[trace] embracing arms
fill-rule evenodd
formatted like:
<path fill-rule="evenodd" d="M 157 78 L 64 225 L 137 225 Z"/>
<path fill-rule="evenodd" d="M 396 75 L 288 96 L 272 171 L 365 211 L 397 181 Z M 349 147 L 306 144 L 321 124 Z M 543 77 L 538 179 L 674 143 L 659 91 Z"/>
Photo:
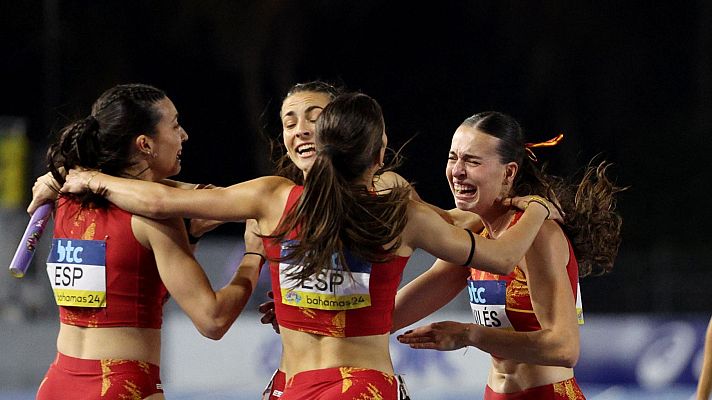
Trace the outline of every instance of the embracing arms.
<path fill-rule="evenodd" d="M 500 358 L 541 365 L 554 365 L 573 368 L 579 358 L 579 334 L 576 315 L 574 296 L 565 267 L 568 261 L 568 245 L 558 225 L 551 222 L 546 222 L 526 255 L 525 267 L 534 311 L 541 326 L 541 330 L 530 332 L 515 332 L 465 323 L 446 321 L 423 326 L 399 336 L 399 340 L 414 348 L 451 350 L 467 346 L 475 346 Z"/>
<path fill-rule="evenodd" d="M 467 267 L 476 265 L 478 269 L 502 275 L 507 275 L 522 258 L 531 245 L 544 221 L 549 218 L 562 219 L 553 205 L 532 200 L 533 196 L 525 196 L 508 200 L 512 206 L 526 210 L 517 224 L 496 240 L 483 238 L 447 223 L 428 207 L 420 203 L 411 201 L 408 217 L 409 222 L 404 234 L 404 244 L 414 248 L 421 248 L 441 259 Z"/>
<path fill-rule="evenodd" d="M 275 196 L 286 199 L 286 194 L 293 184 L 290 180 L 279 177 L 264 177 L 223 188 L 216 188 L 209 190 L 185 190 L 151 182 L 116 177 L 93 171 L 70 170 L 61 192 L 78 193 L 88 190 L 103 194 L 108 200 L 124 210 L 151 218 L 189 217 L 225 221 L 237 221 L 264 216 L 271 205 L 271 200 L 278 201 Z"/>

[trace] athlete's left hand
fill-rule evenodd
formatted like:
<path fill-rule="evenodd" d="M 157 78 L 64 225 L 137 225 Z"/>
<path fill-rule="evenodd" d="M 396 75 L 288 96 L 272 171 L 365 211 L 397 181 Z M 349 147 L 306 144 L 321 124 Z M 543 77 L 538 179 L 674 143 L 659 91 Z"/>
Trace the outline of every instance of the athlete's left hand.
<path fill-rule="evenodd" d="M 434 349 L 444 351 L 449 351 L 459 349 L 471 345 L 470 333 L 475 325 L 450 321 L 443 321 L 420 327 L 397 336 L 397 340 L 404 344 L 408 344 L 411 348 L 418 349 Z"/>
<path fill-rule="evenodd" d="M 55 201 L 58 197 L 60 186 L 56 181 L 52 175 L 49 172 L 37 178 L 33 186 L 32 191 L 33 198 L 27 210 L 27 211 L 31 216 L 38 207 L 45 203 Z"/>

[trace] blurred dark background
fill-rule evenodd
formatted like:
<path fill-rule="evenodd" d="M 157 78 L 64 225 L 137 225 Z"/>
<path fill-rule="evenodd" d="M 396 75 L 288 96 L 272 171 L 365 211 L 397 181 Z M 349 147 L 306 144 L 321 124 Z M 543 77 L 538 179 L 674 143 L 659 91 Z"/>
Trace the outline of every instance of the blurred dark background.
<path fill-rule="evenodd" d="M 164 89 L 176 104 L 190 139 L 184 150 L 182 180 L 227 185 L 271 172 L 265 136 L 277 137 L 281 131 L 277 113 L 284 93 L 293 83 L 322 78 L 370 94 L 382 104 L 392 148 L 414 139 L 404 148 L 405 162 L 399 172 L 414 182 L 421 197 L 446 209 L 453 205 L 443 171 L 451 135 L 463 119 L 477 112 L 493 109 L 510 113 L 523 124 L 531 141 L 546 140 L 560 132 L 567 134 L 562 146 L 538 152 L 554 173 L 572 175 L 598 154 L 616 164 L 612 172 L 619 184 L 632 186 L 619 196 L 618 207 L 624 218 L 623 241 L 616 267 L 610 275 L 582 280 L 584 304 L 587 312 L 708 312 L 712 306 L 708 224 L 712 222 L 707 189 L 712 126 L 712 2 L 701 0 L 678 3 L 617 2 L 503 1 L 440 2 L 416 6 L 413 2 L 356 1 L 91 1 L 27 0 L 0 3 L 0 114 L 26 117 L 32 156 L 27 187 L 43 170 L 43 155 L 52 134 L 73 118 L 87 115 L 92 101 L 104 90 L 118 83 L 143 82 Z M 226 227 L 222 232 L 233 235 L 238 228 Z"/>

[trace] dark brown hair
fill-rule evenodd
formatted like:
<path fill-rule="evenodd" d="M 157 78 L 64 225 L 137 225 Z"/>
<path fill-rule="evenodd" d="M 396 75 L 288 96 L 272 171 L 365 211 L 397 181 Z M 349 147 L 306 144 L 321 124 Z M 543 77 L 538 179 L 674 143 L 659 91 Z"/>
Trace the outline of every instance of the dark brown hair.
<path fill-rule="evenodd" d="M 79 166 L 98 170 L 109 175 L 122 176 L 125 170 L 133 165 L 132 148 L 133 141 L 139 134 L 156 135 L 156 126 L 161 118 L 155 103 L 167 97 L 164 92 L 152 86 L 141 84 L 126 84 L 113 87 L 104 92 L 93 104 L 91 114 L 85 118 L 72 122 L 60 131 L 58 140 L 49 147 L 47 154 L 47 162 L 49 170 L 61 186 L 65 180 L 59 169 L 68 170 Z M 88 192 L 75 196 L 85 206 L 90 203 L 103 207 L 108 203 L 101 195 Z"/>
<path fill-rule="evenodd" d="M 563 227 L 573 245 L 579 266 L 579 276 L 600 275 L 611 271 L 621 240 L 620 234 L 622 218 L 615 210 L 616 204 L 615 194 L 627 188 L 617 187 L 607 176 L 607 170 L 612 164 L 603 160 L 597 163 L 592 160 L 580 176 L 567 179 L 545 173 L 543 168 L 529 158 L 526 153 L 524 139 L 521 127 L 513 117 L 502 113 L 490 111 L 476 114 L 464 121 L 462 125 L 472 127 L 483 133 L 496 137 L 499 141 L 497 152 L 502 163 L 516 162 L 520 167 L 512 185 L 511 196 L 523 196 L 533 194 L 545 197 L 555 204 L 559 204 L 566 215 Z"/>
<path fill-rule="evenodd" d="M 317 157 L 306 178 L 304 191 L 299 200 L 270 237 L 280 242 L 293 231 L 297 232 L 297 240 L 289 249 L 289 255 L 278 260 L 305 268 L 296 267 L 289 274 L 300 282 L 323 270 L 340 269 L 349 270 L 345 255 L 347 251 L 357 257 L 370 262 L 385 262 L 400 245 L 400 236 L 407 223 L 409 187 L 396 187 L 375 195 L 371 188 L 357 181 L 378 161 L 383 142 L 384 123 L 381 108 L 375 100 L 362 93 L 349 93 L 338 96 L 326 106 L 317 121 L 316 130 Z"/>

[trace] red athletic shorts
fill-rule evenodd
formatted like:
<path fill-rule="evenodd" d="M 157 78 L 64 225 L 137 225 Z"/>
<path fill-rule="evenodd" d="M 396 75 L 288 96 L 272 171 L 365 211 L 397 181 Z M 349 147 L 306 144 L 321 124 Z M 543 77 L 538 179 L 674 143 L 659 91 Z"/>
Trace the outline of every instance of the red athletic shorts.
<path fill-rule="evenodd" d="M 484 400 L 575 400 L 586 400 L 574 377 L 563 381 L 547 385 L 530 388 L 522 391 L 510 393 L 496 393 L 488 386 L 486 386 Z"/>
<path fill-rule="evenodd" d="M 398 400 L 398 382 L 395 376 L 374 370 L 350 367 L 338 367 L 334 368 L 314 370 L 298 373 L 290 379 L 280 400 L 325 400 L 364 399 Z"/>
<path fill-rule="evenodd" d="M 286 382 L 286 375 L 282 370 L 277 369 L 273 375 L 270 381 L 264 390 L 262 396 L 261 400 L 276 400 L 280 399 L 285 388 Z"/>
<path fill-rule="evenodd" d="M 63 400 L 67 399 L 78 400 L 137 399 L 141 399 L 157 393 L 163 393 L 158 366 L 147 362 L 131 360 L 114 360 L 110 359 L 100 360 L 79 359 L 58 353 L 56 359 L 51 365 L 40 386 L 35 400 Z"/>

